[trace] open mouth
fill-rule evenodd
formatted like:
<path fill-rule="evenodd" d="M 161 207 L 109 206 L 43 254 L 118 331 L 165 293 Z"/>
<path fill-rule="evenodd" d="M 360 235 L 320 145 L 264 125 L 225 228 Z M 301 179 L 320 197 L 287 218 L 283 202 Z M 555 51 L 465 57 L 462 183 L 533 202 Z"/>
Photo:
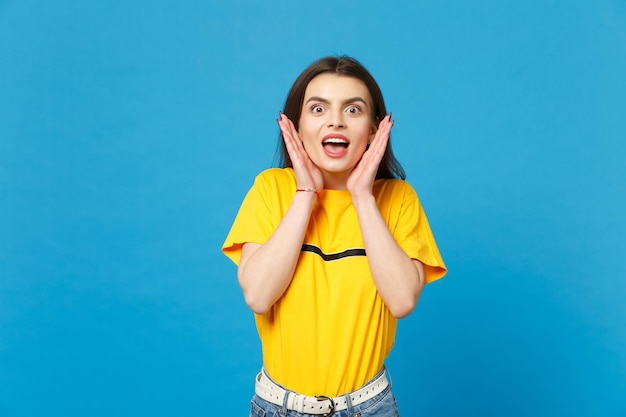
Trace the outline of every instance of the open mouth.
<path fill-rule="evenodd" d="M 338 137 L 330 137 L 325 139 L 322 143 L 326 151 L 333 154 L 337 154 L 341 153 L 346 150 L 349 145 L 349 141 L 346 139 Z"/>
<path fill-rule="evenodd" d="M 339 133 L 330 133 L 323 137 L 322 142 L 323 149 L 326 156 L 330 158 L 342 158 L 348 153 L 348 149 L 350 144 L 350 140 L 345 136 Z"/>

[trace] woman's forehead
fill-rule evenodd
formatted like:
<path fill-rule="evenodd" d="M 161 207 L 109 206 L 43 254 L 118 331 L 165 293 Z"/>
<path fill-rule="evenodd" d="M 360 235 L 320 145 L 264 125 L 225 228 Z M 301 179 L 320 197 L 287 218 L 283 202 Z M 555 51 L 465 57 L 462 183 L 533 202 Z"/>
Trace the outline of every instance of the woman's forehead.
<path fill-rule="evenodd" d="M 324 73 L 317 76 L 310 81 L 305 91 L 305 98 L 313 96 L 319 96 L 327 99 L 336 98 L 344 99 L 348 97 L 360 97 L 367 100 L 369 104 L 371 101 L 371 96 L 367 87 L 363 81 L 355 77 L 330 73 Z"/>

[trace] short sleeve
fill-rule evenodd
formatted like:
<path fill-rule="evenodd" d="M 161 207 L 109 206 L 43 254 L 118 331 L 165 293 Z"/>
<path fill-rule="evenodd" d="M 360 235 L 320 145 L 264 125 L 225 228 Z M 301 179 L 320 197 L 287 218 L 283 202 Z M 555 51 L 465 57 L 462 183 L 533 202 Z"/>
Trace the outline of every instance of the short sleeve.
<path fill-rule="evenodd" d="M 262 244 L 267 241 L 275 229 L 277 225 L 274 220 L 268 199 L 267 185 L 263 178 L 260 174 L 255 180 L 254 184 L 248 192 L 241 205 L 237 215 L 226 239 L 222 246 L 222 252 L 238 266 L 241 256 L 241 250 L 244 243 L 251 242 Z"/>
<path fill-rule="evenodd" d="M 418 260 L 424 264 L 425 276 L 426 283 L 430 283 L 444 276 L 447 270 L 438 248 L 424 210 L 415 191 L 409 184 L 405 183 L 401 206 L 397 223 L 395 228 L 392 232 L 396 240 L 409 257 Z"/>

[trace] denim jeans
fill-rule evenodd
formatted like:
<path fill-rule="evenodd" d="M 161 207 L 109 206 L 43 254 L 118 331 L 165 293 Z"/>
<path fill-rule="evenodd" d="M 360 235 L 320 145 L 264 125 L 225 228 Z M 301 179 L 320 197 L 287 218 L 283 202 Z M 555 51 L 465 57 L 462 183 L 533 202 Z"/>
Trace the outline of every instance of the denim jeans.
<path fill-rule="evenodd" d="M 354 406 L 349 405 L 347 410 L 334 411 L 333 417 L 399 417 L 398 407 L 395 398 L 392 393 L 390 384 L 385 390 L 374 397 L 364 402 Z M 251 401 L 251 406 L 250 417 L 322 417 L 318 415 L 305 414 L 290 410 L 283 410 L 283 407 L 271 403 L 264 400 L 256 395 L 254 395 Z"/>

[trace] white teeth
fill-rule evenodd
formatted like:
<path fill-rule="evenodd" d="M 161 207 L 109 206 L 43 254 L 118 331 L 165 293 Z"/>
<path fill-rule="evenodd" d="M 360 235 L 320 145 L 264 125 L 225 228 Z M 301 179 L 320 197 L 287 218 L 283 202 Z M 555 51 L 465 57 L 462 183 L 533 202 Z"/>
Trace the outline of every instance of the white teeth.
<path fill-rule="evenodd" d="M 323 141 L 325 142 L 322 143 L 331 143 L 344 144 L 349 143 L 345 140 L 340 138 L 329 138 Z"/>

